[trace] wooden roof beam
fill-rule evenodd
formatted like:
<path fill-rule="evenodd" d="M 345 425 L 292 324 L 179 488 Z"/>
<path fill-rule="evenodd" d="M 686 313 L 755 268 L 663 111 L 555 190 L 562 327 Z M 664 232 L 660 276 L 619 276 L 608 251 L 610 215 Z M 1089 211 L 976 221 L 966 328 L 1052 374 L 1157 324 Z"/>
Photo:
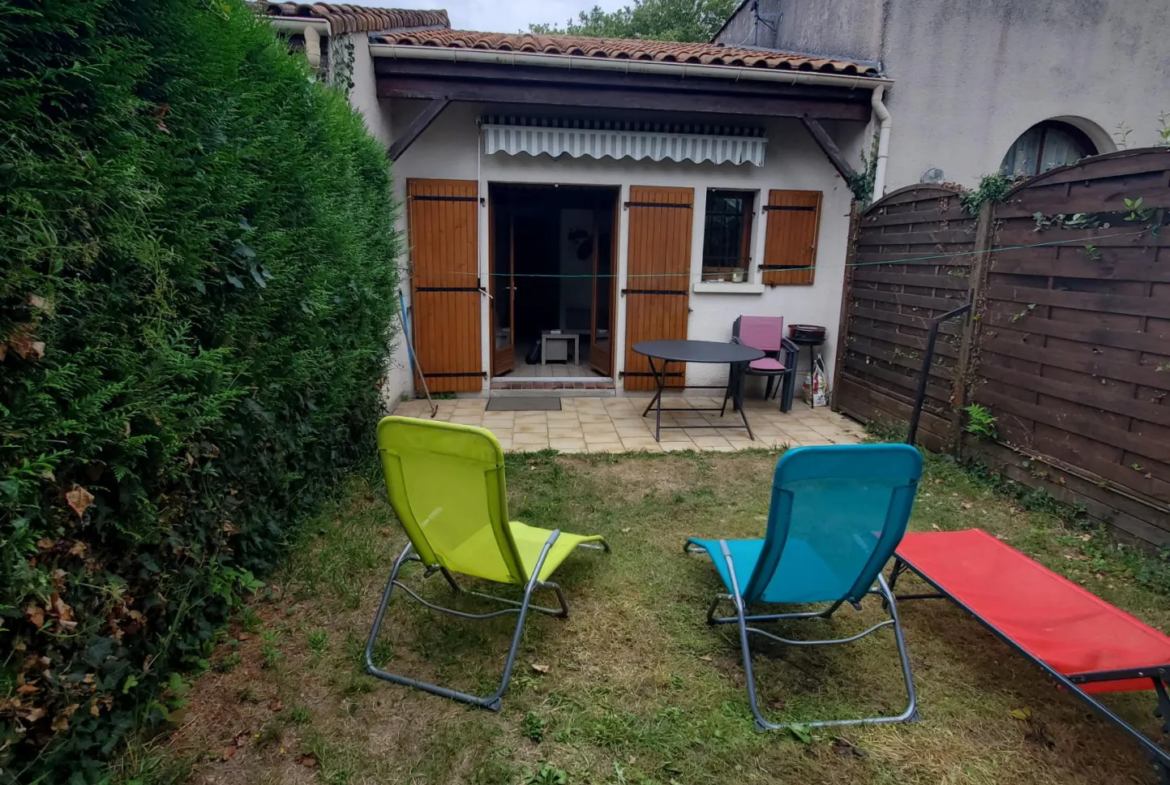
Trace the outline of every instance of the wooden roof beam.
<path fill-rule="evenodd" d="M 415 119 L 400 138 L 393 142 L 387 152 L 388 159 L 392 162 L 396 161 L 446 108 L 450 102 L 449 98 L 444 96 L 433 98 L 430 103 Z"/>
<path fill-rule="evenodd" d="M 817 119 L 809 114 L 804 114 L 801 118 L 802 122 L 814 140 L 846 182 L 851 184 L 857 176 L 856 172 L 847 161 L 837 145 Z"/>

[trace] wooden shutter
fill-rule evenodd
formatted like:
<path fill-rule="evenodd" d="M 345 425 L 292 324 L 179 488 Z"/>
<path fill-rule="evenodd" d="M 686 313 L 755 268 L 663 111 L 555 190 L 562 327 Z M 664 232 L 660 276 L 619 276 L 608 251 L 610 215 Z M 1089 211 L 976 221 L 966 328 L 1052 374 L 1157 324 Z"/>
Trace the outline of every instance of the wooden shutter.
<path fill-rule="evenodd" d="M 763 283 L 767 285 L 811 285 L 814 281 L 822 192 L 815 191 L 771 190 L 765 207 L 766 225 L 763 271 Z"/>
<path fill-rule="evenodd" d="M 408 226 L 412 265 L 412 333 L 418 365 L 431 392 L 480 392 L 483 386 L 478 258 L 478 206 L 477 183 L 473 181 L 410 179 L 408 183 Z"/>
<path fill-rule="evenodd" d="M 647 358 L 633 352 L 633 346 L 640 341 L 686 339 L 689 308 L 689 287 L 694 189 L 688 188 L 630 186 L 627 279 L 622 293 L 626 298 L 626 353 L 623 383 L 626 391 L 655 390 L 656 384 Z M 684 387 L 685 365 L 671 363 L 668 386 Z"/>

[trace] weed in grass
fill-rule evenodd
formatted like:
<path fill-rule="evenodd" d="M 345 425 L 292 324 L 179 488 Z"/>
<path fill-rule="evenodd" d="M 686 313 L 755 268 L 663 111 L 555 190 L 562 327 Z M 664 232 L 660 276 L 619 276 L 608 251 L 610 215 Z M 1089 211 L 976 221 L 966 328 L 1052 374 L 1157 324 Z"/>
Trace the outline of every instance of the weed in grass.
<path fill-rule="evenodd" d="M 122 756 L 110 764 L 108 782 L 118 785 L 182 785 L 190 780 L 191 771 L 194 762 L 191 756 L 175 756 L 153 742 L 138 742 L 130 743 Z"/>
<path fill-rule="evenodd" d="M 510 756 L 502 757 L 495 754 L 495 749 L 490 756 L 478 764 L 471 777 L 471 785 L 513 785 L 517 779 L 517 770 L 509 761 Z"/>
<path fill-rule="evenodd" d="M 230 653 L 217 662 L 213 669 L 222 672 L 229 672 L 239 665 L 242 659 L 242 655 L 238 650 Z"/>
<path fill-rule="evenodd" d="M 302 705 L 298 705 L 291 708 L 287 711 L 287 719 L 291 724 L 298 725 L 306 725 L 312 720 L 311 711 L 308 706 Z"/>
<path fill-rule="evenodd" d="M 893 443 L 904 443 L 908 435 L 908 424 L 903 422 L 895 423 L 884 423 L 880 421 L 874 420 L 865 425 L 865 430 L 871 441 Z"/>
<path fill-rule="evenodd" d="M 279 633 L 275 631 L 264 631 L 261 636 L 262 642 L 261 652 L 263 657 L 262 667 L 267 669 L 275 667 L 284 657 L 277 645 L 279 638 Z"/>
<path fill-rule="evenodd" d="M 251 606 L 246 605 L 241 607 L 240 611 L 237 618 L 240 626 L 244 631 L 253 634 L 259 631 L 262 626 L 263 622 L 260 617 Z"/>
<path fill-rule="evenodd" d="M 384 667 L 388 663 L 394 658 L 394 648 L 392 643 L 388 640 L 380 637 L 374 644 L 372 651 L 373 662 L 380 667 Z M 364 648 L 363 650 L 363 668 L 364 666 Z"/>
<path fill-rule="evenodd" d="M 534 742 L 539 743 L 543 740 L 545 733 L 547 721 L 534 712 L 529 710 L 525 715 L 522 721 L 520 730 L 522 735 Z"/>
<path fill-rule="evenodd" d="M 256 703 L 260 701 L 253 684 L 244 684 L 237 689 L 236 694 L 236 699 L 238 703 Z"/>
<path fill-rule="evenodd" d="M 284 725 L 277 719 L 273 719 L 266 723 L 256 737 L 256 744 L 261 747 L 277 746 L 284 738 Z"/>
<path fill-rule="evenodd" d="M 569 785 L 568 772 L 548 764 L 542 764 L 536 769 L 524 769 L 521 781 L 524 785 Z"/>
<path fill-rule="evenodd" d="M 323 655 L 326 651 L 328 647 L 328 634 L 326 630 L 321 629 L 311 631 L 307 637 L 307 641 L 310 651 L 318 655 Z"/>
<path fill-rule="evenodd" d="M 365 675 L 351 675 L 342 690 L 342 694 L 349 697 L 368 694 L 372 692 L 374 688 L 374 679 Z"/>

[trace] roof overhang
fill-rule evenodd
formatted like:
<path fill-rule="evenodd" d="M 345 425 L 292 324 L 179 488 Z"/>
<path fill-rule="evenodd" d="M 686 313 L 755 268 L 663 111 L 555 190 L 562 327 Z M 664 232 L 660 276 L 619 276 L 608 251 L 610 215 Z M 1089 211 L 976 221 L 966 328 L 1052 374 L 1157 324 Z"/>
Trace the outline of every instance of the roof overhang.
<path fill-rule="evenodd" d="M 759 116 L 808 117 L 827 120 L 868 121 L 872 89 L 893 84 L 885 78 L 791 70 L 517 52 L 371 43 L 379 98 L 443 99 L 489 103 L 591 107 Z"/>

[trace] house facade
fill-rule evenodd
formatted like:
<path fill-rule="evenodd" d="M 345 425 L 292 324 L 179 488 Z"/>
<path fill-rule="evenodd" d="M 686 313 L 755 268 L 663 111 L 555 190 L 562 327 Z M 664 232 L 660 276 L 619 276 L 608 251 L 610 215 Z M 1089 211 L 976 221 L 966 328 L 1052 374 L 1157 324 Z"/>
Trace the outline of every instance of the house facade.
<path fill-rule="evenodd" d="M 854 176 L 836 142 L 864 136 L 887 81 L 873 64 L 710 45 L 451 31 L 445 13 L 272 3 L 261 10 L 317 63 L 323 77 L 348 87 L 351 103 L 363 113 L 370 131 L 388 145 L 408 249 L 400 263 L 417 363 L 432 392 L 483 393 L 495 386 L 612 387 L 616 393 L 654 390 L 650 365 L 632 349 L 639 341 L 669 339 L 731 340 L 733 322 L 739 315 L 769 315 L 830 328 L 822 351 L 830 368 L 840 314 Z M 668 380 L 673 387 L 725 384 L 726 366 L 691 365 Z M 407 394 L 413 385 L 405 348 L 399 345 L 387 395 Z M 566 349 L 556 335 L 573 336 L 566 361 L 553 371 L 541 364 L 542 336 Z"/>
<path fill-rule="evenodd" d="M 1092 155 L 1158 143 L 1161 112 L 1170 112 L 1170 52 L 1165 44 L 1170 25 L 1170 5 L 1162 0 L 984 0 L 975 3 L 944 0 L 834 0 L 825 3 L 802 0 L 744 0 L 713 40 L 719 44 L 801 52 L 817 52 L 881 63 L 882 72 L 896 82 L 885 103 L 891 115 L 885 187 L 889 190 L 921 182 L 955 182 L 972 188 L 982 176 L 999 171 L 1027 176 Z M 868 137 L 840 140 L 852 160 L 871 154 Z"/>

